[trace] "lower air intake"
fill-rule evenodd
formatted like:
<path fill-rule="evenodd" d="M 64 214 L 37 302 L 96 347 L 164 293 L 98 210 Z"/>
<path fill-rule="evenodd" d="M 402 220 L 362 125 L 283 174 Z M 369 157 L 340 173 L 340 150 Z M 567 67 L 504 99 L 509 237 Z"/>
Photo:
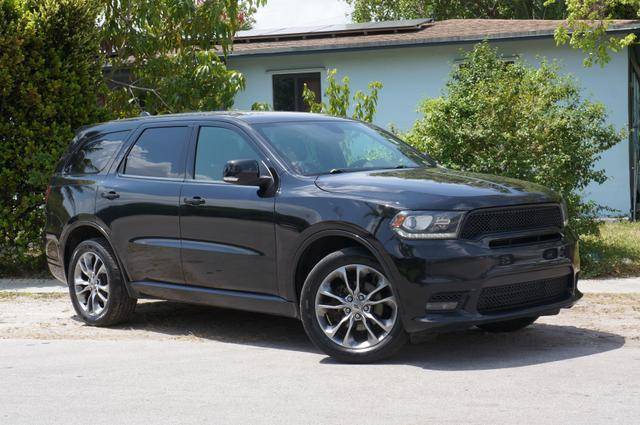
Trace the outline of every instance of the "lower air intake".
<path fill-rule="evenodd" d="M 477 308 L 479 312 L 483 314 L 509 310 L 528 308 L 562 301 L 570 296 L 571 275 L 558 278 L 532 281 L 528 282 L 485 288 L 481 292 Z"/>

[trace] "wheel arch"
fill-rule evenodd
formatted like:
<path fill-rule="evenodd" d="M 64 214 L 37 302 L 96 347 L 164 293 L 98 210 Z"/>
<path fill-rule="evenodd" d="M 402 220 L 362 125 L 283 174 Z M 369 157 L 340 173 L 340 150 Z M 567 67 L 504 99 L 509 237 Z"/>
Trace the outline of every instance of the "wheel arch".
<path fill-rule="evenodd" d="M 299 309 L 300 294 L 305 280 L 311 270 L 317 262 L 332 252 L 349 247 L 359 248 L 373 256 L 382 267 L 386 275 L 390 278 L 394 276 L 392 263 L 383 253 L 383 249 L 377 241 L 368 233 L 359 229 L 334 228 L 320 230 L 310 235 L 301 243 L 296 252 L 290 273 L 290 278 L 293 286 L 294 302 Z"/>
<path fill-rule="evenodd" d="M 60 237 L 60 253 L 62 260 L 62 264 L 65 277 L 68 275 L 68 269 L 71 258 L 75 249 L 82 241 L 99 237 L 105 239 L 114 255 L 120 269 L 123 273 L 124 282 L 128 293 L 131 297 L 135 295 L 132 291 L 128 284 L 129 281 L 126 270 L 110 237 L 109 233 L 103 225 L 92 221 L 78 220 L 69 225 Z"/>

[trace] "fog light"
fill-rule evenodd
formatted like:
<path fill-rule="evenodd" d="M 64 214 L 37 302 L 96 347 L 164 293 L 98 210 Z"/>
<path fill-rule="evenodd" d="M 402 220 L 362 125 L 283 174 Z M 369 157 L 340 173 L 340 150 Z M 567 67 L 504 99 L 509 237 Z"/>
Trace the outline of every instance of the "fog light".
<path fill-rule="evenodd" d="M 450 310 L 454 310 L 458 307 L 458 302 L 428 302 L 426 305 L 426 310 L 437 311 Z"/>

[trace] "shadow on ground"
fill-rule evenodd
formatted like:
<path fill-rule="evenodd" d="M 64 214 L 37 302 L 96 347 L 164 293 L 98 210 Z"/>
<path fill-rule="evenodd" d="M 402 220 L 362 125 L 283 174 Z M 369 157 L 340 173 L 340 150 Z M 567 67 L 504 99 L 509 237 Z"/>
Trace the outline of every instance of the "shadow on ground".
<path fill-rule="evenodd" d="M 390 364 L 406 364 L 433 370 L 485 370 L 517 367 L 559 361 L 588 356 L 620 348 L 625 344 L 625 338 L 617 334 L 564 325 L 535 324 L 526 329 L 515 333 L 492 334 L 476 329 L 439 335 L 423 343 L 405 346 L 395 357 L 384 362 Z M 277 349 L 319 353 L 308 339 L 299 320 L 254 313 L 161 301 L 138 304 L 135 316 L 127 325 L 116 328 L 125 331 L 132 329 L 174 336 L 186 336 L 215 341 Z M 338 364 L 329 357 L 321 359 L 323 364 Z M 556 320 L 561 323 L 561 315 Z"/>
<path fill-rule="evenodd" d="M 535 324 L 525 329 L 514 333 L 491 334 L 474 328 L 466 331 L 439 335 L 431 341 L 422 344 L 409 346 L 389 362 L 397 364 L 410 364 L 428 369 L 452 371 L 459 370 L 486 370 L 518 367 L 572 359 L 596 354 L 617 349 L 625 345 L 625 336 L 573 326 L 545 324 Z"/>

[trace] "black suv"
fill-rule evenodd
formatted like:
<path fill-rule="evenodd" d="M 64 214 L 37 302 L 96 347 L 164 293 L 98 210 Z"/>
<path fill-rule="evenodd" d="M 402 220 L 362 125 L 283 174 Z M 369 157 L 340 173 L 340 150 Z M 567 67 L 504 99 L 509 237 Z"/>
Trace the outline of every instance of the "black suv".
<path fill-rule="evenodd" d="M 57 167 L 47 195 L 46 253 L 51 273 L 68 284 L 75 312 L 88 324 L 107 327 L 131 317 L 138 298 L 153 298 L 241 309 L 301 319 L 310 339 L 323 351 L 344 362 L 370 362 L 391 355 L 405 343 L 409 334 L 476 327 L 489 331 L 514 331 L 533 323 L 540 315 L 553 315 L 582 297 L 576 285 L 579 268 L 576 236 L 566 227 L 566 209 L 561 198 L 546 188 L 523 181 L 444 169 L 388 132 L 366 123 L 305 113 L 236 113 L 181 114 L 113 121 L 81 129 Z"/>

